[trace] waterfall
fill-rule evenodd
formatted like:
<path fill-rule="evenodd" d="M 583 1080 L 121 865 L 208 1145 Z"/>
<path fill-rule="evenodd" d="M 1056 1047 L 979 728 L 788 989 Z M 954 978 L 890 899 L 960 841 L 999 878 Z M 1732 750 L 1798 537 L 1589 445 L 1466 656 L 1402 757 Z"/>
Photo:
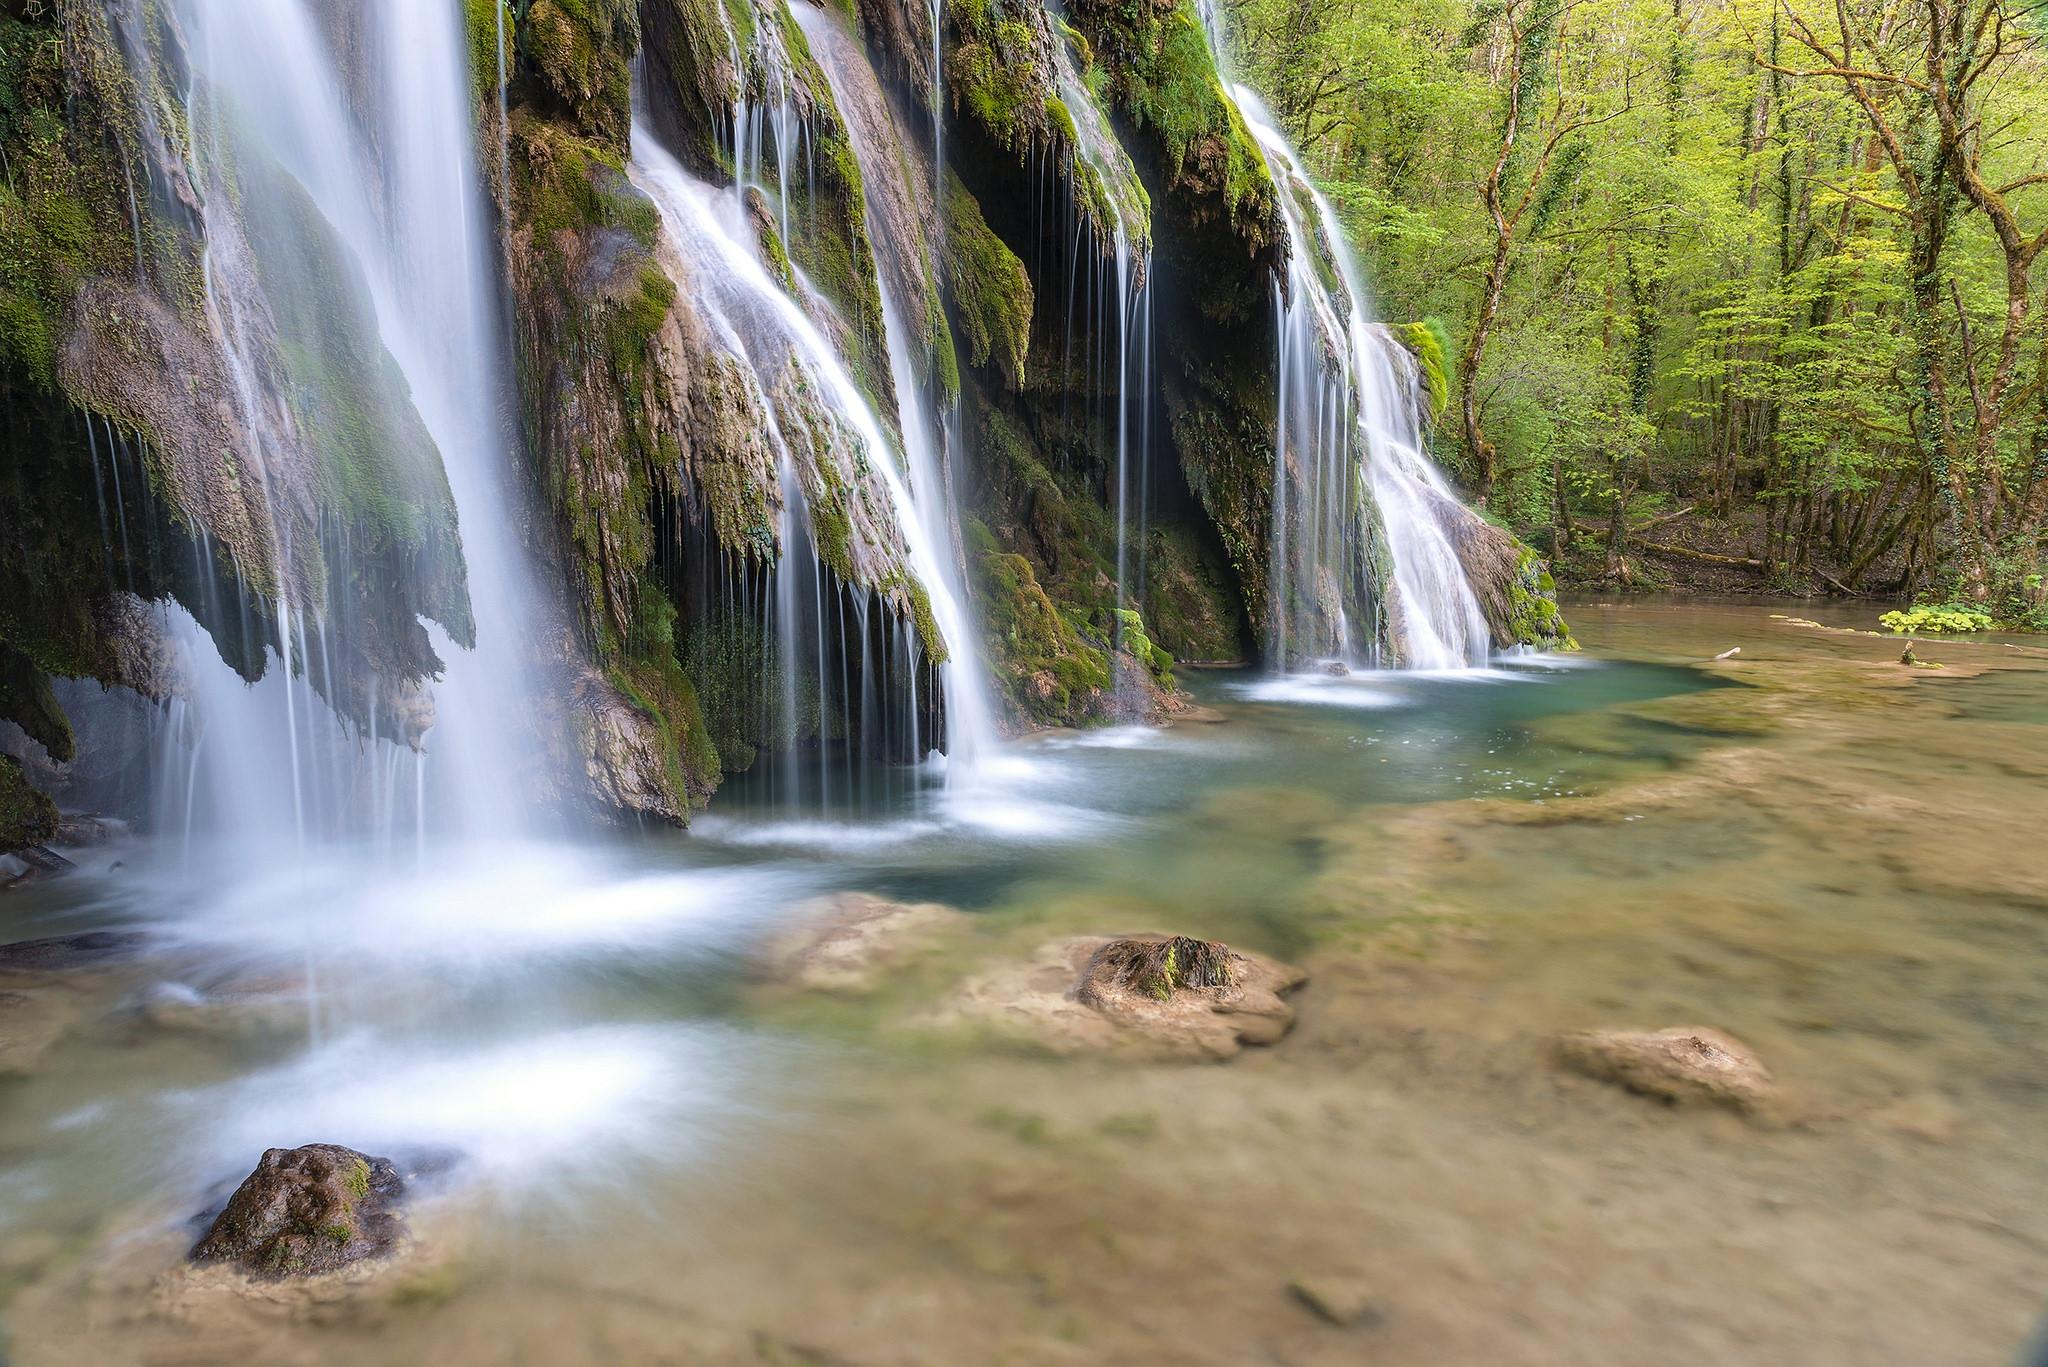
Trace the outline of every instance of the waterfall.
<path fill-rule="evenodd" d="M 888 254 L 888 268 L 878 263 L 878 281 L 897 412 L 908 475 L 906 491 L 925 539 L 937 553 L 933 605 L 952 652 L 942 669 L 949 741 L 949 777 L 957 780 L 991 749 L 996 739 L 991 689 L 967 590 L 956 488 L 948 463 L 952 447 L 935 398 L 920 383 L 906 320 L 923 311 L 923 300 L 912 293 L 914 285 L 935 278 L 943 216 L 935 193 L 928 222 L 916 212 L 920 199 L 908 165 L 909 151 L 859 40 L 832 14 L 801 5 L 793 12 L 831 86 L 864 180 L 864 217 L 876 252 Z M 934 338 L 934 347 L 951 344 L 942 334 Z"/>
<path fill-rule="evenodd" d="M 1254 91 L 1235 83 L 1229 90 L 1272 170 L 1288 241 L 1286 278 L 1275 281 L 1277 388 L 1272 549 L 1270 554 L 1271 658 L 1276 669 L 1323 656 L 1354 666 L 1384 664 L 1437 671 L 1485 665 L 1491 633 L 1436 509 L 1457 499 L 1426 451 L 1414 360 L 1367 315 L 1366 294 L 1339 218 L 1300 166 L 1300 158 Z M 1214 3 L 1200 7 L 1218 69 L 1227 72 L 1222 16 Z"/>
<path fill-rule="evenodd" d="M 931 617 L 951 656 L 939 673 L 944 683 L 947 726 L 963 737 L 987 715 L 970 661 L 974 642 L 951 558 L 895 463 L 893 442 L 839 352 L 801 305 L 775 281 L 758 255 L 742 203 L 682 168 L 644 123 L 635 122 L 629 176 L 655 203 L 682 267 L 678 288 L 713 335 L 718 351 L 738 362 L 757 407 L 767 416 L 768 440 L 780 466 L 783 490 L 782 561 L 775 569 L 777 606 L 772 627 L 780 642 L 786 725 L 797 702 L 792 674 L 814 646 L 801 638 L 810 619 L 800 596 L 830 591 L 799 513 L 807 500 L 790 425 L 810 431 L 822 422 L 831 429 L 831 450 L 849 469 L 871 474 L 885 498 L 890 532 L 900 537 L 904 566 L 929 602 Z M 898 670 L 914 691 L 922 649 L 909 622 L 899 622 L 889 661 L 867 661 L 860 684 L 865 697 L 879 667 Z M 821 703 L 833 686 L 824 650 L 815 659 Z M 937 735 L 914 729 L 918 710 L 912 693 L 912 728 L 919 751 L 937 748 Z M 865 621 L 864 596 L 852 608 Z"/>
<path fill-rule="evenodd" d="M 191 178 L 204 200 L 206 304 L 238 393 L 269 515 L 279 659 L 257 687 L 242 687 L 205 647 L 195 624 L 174 611 L 172 632 L 185 642 L 204 741 L 185 787 L 203 822 L 246 843 L 430 831 L 469 837 L 517 830 L 529 721 L 524 603 L 532 596 L 503 481 L 516 464 L 503 386 L 489 228 L 478 179 L 467 47 L 454 7 L 371 0 L 337 21 L 357 26 L 344 56 L 323 8 L 293 0 L 250 6 L 227 0 L 182 0 L 180 12 L 191 41 Z M 368 553 L 322 522 L 333 504 L 398 527 L 419 523 L 442 494 L 454 510 L 441 575 L 454 587 L 431 590 L 429 556 L 413 557 L 414 600 L 442 599 L 431 645 L 446 667 L 433 699 L 377 688 L 379 656 L 420 629 L 414 622 L 360 623 L 351 589 Z M 370 664 L 367 734 L 345 725 L 310 684 L 338 687 L 334 663 L 357 649 Z M 379 730 L 379 718 L 404 716 L 410 735 Z M 159 813 L 166 829 L 193 821 L 188 810 Z M 409 743 L 436 755 L 394 757 Z"/>

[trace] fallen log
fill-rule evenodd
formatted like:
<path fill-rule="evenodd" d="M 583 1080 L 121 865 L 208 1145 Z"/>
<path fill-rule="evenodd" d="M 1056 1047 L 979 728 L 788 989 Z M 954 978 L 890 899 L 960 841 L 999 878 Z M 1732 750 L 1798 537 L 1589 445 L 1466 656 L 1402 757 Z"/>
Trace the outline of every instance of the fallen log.
<path fill-rule="evenodd" d="M 1635 543 L 1645 551 L 1714 564 L 1759 569 L 1768 568 L 1764 561 L 1751 558 L 1724 556 L 1672 544 L 1639 540 Z"/>

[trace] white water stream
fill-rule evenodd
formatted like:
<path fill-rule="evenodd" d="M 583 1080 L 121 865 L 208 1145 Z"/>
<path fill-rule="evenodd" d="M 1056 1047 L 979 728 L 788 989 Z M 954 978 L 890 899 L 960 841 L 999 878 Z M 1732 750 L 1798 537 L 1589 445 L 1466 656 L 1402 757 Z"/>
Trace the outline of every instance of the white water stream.
<path fill-rule="evenodd" d="M 1434 508 L 1457 498 L 1427 453 L 1413 359 L 1369 319 L 1363 283 L 1336 211 L 1303 171 L 1298 154 L 1255 92 L 1241 83 L 1228 88 L 1273 171 L 1288 238 L 1287 278 L 1275 283 L 1279 400 L 1276 414 L 1271 661 L 1279 669 L 1324 656 L 1353 666 L 1389 663 L 1427 671 L 1485 666 L 1491 637 L 1470 583 Z M 1227 43 L 1218 6 L 1200 6 L 1218 68 L 1228 81 Z M 1316 268 L 1326 260 L 1342 285 L 1334 291 Z M 1383 638 L 1394 650 L 1392 661 L 1379 653 Z M 1376 611 L 1387 620 L 1361 620 L 1361 613 Z M 1384 582 L 1373 564 L 1383 556 Z"/>

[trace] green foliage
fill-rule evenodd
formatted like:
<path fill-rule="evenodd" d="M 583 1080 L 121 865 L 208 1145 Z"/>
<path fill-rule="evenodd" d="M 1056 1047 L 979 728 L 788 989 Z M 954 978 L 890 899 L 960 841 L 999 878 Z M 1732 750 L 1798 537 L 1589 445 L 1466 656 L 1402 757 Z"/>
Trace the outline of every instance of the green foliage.
<path fill-rule="evenodd" d="M 1975 609 L 1954 605 L 1931 605 L 1917 604 L 1909 610 L 1887 612 L 1879 619 L 1883 626 L 1897 634 L 1959 634 L 1992 630 L 1995 624 L 1991 616 Z"/>
<path fill-rule="evenodd" d="M 1903 172 L 1874 133 L 1877 109 L 1926 184 L 1954 187 L 1963 160 L 2005 195 L 2023 243 L 2048 230 L 2048 199 L 2030 185 L 2048 138 L 2048 73 L 2030 44 L 1982 51 L 1987 74 L 1965 93 L 1969 126 L 2001 130 L 1997 138 L 1963 139 L 1935 177 L 1928 159 L 1943 150 L 1922 92 L 1932 40 L 1926 13 L 1853 0 L 1846 10 L 1795 0 L 1791 13 L 1744 5 L 1709 15 L 1631 0 L 1402 0 L 1362 7 L 1303 0 L 1249 0 L 1229 7 L 1236 66 L 1259 90 L 1351 230 L 1382 316 L 1446 319 L 1443 356 L 1457 363 L 1471 342 L 1496 235 L 1482 180 L 1506 150 L 1502 210 L 1516 215 L 1501 303 L 1470 389 L 1499 473 L 1489 505 L 1523 535 L 1568 552 L 1560 561 L 1641 585 L 1659 573 L 1625 529 L 1692 506 L 1711 519 L 1716 551 L 1763 562 L 1754 579 L 1805 592 L 1824 587 L 1927 589 L 1967 573 L 1966 595 L 2001 622 L 2048 622 L 2048 600 L 2025 587 L 2047 549 L 2039 487 L 2048 470 L 2048 411 L 2038 376 L 2048 339 L 2037 268 L 2016 316 L 1996 226 L 1981 206 L 1951 187 L 1930 260 Z M 1867 81 L 1860 95 L 1791 37 L 1799 28 L 1902 79 Z M 2018 318 L 2012 380 L 1993 402 L 2007 316 Z M 2016 12 L 1987 0 L 1958 14 L 2012 22 Z M 1436 453 L 1468 480 L 1478 472 L 1463 449 Z M 1675 558 L 1665 572 L 1724 574 Z M 1454 363 L 1446 387 L 1454 409 L 1463 395 Z M 1511 102 L 1518 125 L 1511 149 L 1502 144 Z"/>

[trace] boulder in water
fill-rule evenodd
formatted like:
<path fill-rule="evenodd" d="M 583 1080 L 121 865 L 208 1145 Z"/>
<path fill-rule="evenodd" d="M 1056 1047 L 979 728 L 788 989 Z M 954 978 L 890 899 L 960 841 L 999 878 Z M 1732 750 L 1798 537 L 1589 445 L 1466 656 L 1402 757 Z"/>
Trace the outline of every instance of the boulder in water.
<path fill-rule="evenodd" d="M 1029 964 L 998 970 L 967 982 L 941 1017 L 979 1025 L 1064 1055 L 1108 1052 L 1162 1059 L 1221 1060 L 1236 1056 L 1247 1045 L 1275 1044 L 1291 1028 L 1295 1012 L 1284 998 L 1307 979 L 1299 969 L 1217 943 L 1185 937 L 1154 934 L 1119 938 L 1079 937 L 1042 946 Z"/>
<path fill-rule="evenodd" d="M 1654 1030 L 1602 1030 L 1567 1034 L 1559 1040 L 1559 1052 L 1566 1065 L 1587 1076 L 1675 1104 L 1721 1105 L 1750 1114 L 1766 1109 L 1778 1099 L 1777 1085 L 1755 1053 L 1731 1036 L 1711 1028 L 1687 1026 Z"/>
<path fill-rule="evenodd" d="M 872 991 L 885 971 L 900 967 L 950 925 L 963 920 L 963 913 L 939 903 L 898 903 L 866 893 L 846 892 L 810 904 L 800 910 L 801 923 L 770 946 L 767 966 L 772 977 L 809 989 L 839 992 Z"/>
<path fill-rule="evenodd" d="M 332 1144 L 312 1144 L 293 1149 L 267 1149 L 255 1170 L 239 1186 L 189 1256 L 194 1263 L 230 1263 L 256 1280 L 273 1280 L 320 1275 L 395 1252 L 405 1232 L 395 1208 L 406 1188 L 393 1161 Z"/>

